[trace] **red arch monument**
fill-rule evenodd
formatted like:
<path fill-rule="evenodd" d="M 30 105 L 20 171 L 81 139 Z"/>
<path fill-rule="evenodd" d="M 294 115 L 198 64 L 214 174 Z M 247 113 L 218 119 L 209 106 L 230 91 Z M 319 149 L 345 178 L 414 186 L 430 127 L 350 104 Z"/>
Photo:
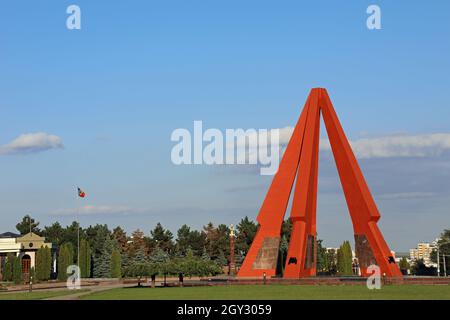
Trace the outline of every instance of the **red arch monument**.
<path fill-rule="evenodd" d="M 379 266 L 381 273 L 389 277 L 400 277 L 401 273 L 377 225 L 380 215 L 349 143 L 342 128 L 326 90 L 322 88 L 312 88 L 280 164 L 278 171 L 274 177 L 257 218 L 260 226 L 254 240 L 238 273 L 238 277 L 275 276 L 280 239 L 280 231 L 293 187 L 294 191 L 290 216 L 293 226 L 283 278 L 298 278 L 316 275 L 316 215 L 318 168 L 320 116 L 322 114 L 354 229 L 356 254 L 358 258 L 362 275 L 367 276 L 367 266 L 374 264 Z"/>

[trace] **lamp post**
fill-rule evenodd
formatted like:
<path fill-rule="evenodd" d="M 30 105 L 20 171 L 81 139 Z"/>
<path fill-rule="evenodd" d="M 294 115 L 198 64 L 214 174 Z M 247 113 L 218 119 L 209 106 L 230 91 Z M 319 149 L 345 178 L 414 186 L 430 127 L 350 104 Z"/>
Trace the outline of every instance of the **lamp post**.
<path fill-rule="evenodd" d="M 30 270 L 28 270 L 29 280 L 29 292 L 32 292 L 32 283 L 33 279 L 31 278 L 33 278 L 31 274 L 31 267 L 30 265 Z M 29 228 L 30 236 L 32 236 L 31 231 L 32 233 L 32 224 L 31 215 L 29 212 L 28 216 Z"/>
<path fill-rule="evenodd" d="M 446 262 L 445 258 L 446 256 L 447 255 L 443 255 L 443 261 L 444 273 L 444 277 L 447 277 Z"/>
<path fill-rule="evenodd" d="M 440 263 L 439 259 L 440 261 L 439 256 L 439 243 L 437 243 L 437 274 L 439 278 L 440 276 Z"/>
<path fill-rule="evenodd" d="M 229 270 L 229 274 L 230 276 L 234 276 L 235 274 L 235 266 L 236 268 L 235 259 L 235 229 L 233 224 L 231 224 L 230 227 L 230 235 L 229 233 L 230 239 L 230 254 L 229 258 L 230 258 Z"/>
<path fill-rule="evenodd" d="M 80 224 L 78 220 L 77 227 L 77 260 L 78 268 L 80 268 Z"/>
<path fill-rule="evenodd" d="M 437 259 L 437 273 L 439 278 L 440 276 L 440 245 L 445 244 L 449 244 L 450 242 L 450 241 L 446 241 L 440 242 L 439 239 L 436 243 Z M 444 276 L 447 276 L 446 269 L 446 267 L 445 254 L 443 255 L 444 269 Z"/>

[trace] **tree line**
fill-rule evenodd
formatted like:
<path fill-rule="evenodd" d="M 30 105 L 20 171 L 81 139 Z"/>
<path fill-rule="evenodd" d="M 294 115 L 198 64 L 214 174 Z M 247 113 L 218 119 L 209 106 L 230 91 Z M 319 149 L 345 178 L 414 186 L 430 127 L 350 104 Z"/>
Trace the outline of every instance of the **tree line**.
<path fill-rule="evenodd" d="M 140 229 L 128 234 L 119 226 L 110 230 L 106 224 L 98 224 L 84 228 L 80 227 L 80 250 L 78 258 L 78 223 L 74 221 L 65 228 L 58 222 L 40 229 L 39 223 L 27 215 L 15 226 L 22 235 L 28 233 L 30 229 L 57 247 L 57 276 L 59 280 L 67 280 L 67 266 L 79 263 L 82 278 L 112 278 L 160 275 L 175 275 L 181 273 L 188 276 L 203 276 L 220 274 L 229 263 L 229 227 L 223 224 L 215 226 L 211 221 L 200 230 L 194 230 L 186 225 L 180 226 L 175 235 L 159 223 L 146 234 Z M 351 242 L 346 241 L 337 249 L 326 249 L 319 238 L 316 242 L 317 271 L 319 275 L 353 275 Z M 236 225 L 235 256 L 237 266 L 242 263 L 257 231 L 258 225 L 246 216 Z M 36 260 L 36 270 L 31 270 L 37 280 L 50 280 L 51 257 L 50 248 L 42 248 L 37 251 Z M 286 261 L 292 225 L 287 219 L 282 225 L 277 268 L 277 273 L 282 275 Z M 8 257 L 3 278 L 12 280 L 21 281 L 21 262 L 13 257 Z M 410 267 L 405 258 L 399 263 L 402 273 L 411 268 L 417 274 L 423 271 L 423 267 L 418 263 Z M 442 247 L 441 251 L 447 253 L 448 247 Z M 448 237 L 449 229 L 442 234 Z"/>
<path fill-rule="evenodd" d="M 23 278 L 21 260 L 19 256 L 16 256 L 12 253 L 8 253 L 3 273 L 3 280 L 5 281 L 14 282 L 15 284 L 19 284 L 23 282 Z"/>
<path fill-rule="evenodd" d="M 170 230 L 166 229 L 159 223 L 147 234 L 140 230 L 136 230 L 129 235 L 119 226 L 110 230 L 106 224 L 99 224 L 85 228 L 80 227 L 80 246 L 79 261 L 81 278 L 93 278 L 150 276 L 155 274 L 164 275 L 174 275 L 182 273 L 188 276 L 204 276 L 222 273 L 224 269 L 229 263 L 229 227 L 223 224 L 215 225 L 210 222 L 200 230 L 192 230 L 188 225 L 182 225 L 177 231 L 175 237 Z M 72 264 L 78 264 L 78 223 L 76 222 L 64 227 L 58 222 L 40 229 L 39 222 L 26 215 L 16 226 L 17 230 L 22 234 L 28 233 L 30 229 L 35 233 L 44 237 L 58 248 L 58 280 L 67 280 L 66 268 Z M 346 242 L 337 250 L 326 250 L 322 245 L 322 240 L 317 240 L 317 266 L 318 272 L 332 275 L 352 275 L 352 256 L 350 242 Z M 235 259 L 238 266 L 242 263 L 257 231 L 258 225 L 246 216 L 237 224 L 235 234 Z M 282 274 L 285 266 L 292 225 L 288 219 L 282 225 L 279 257 L 277 265 L 278 274 Z M 40 277 L 40 272 L 35 275 L 37 280 L 47 280 L 48 274 Z M 45 261 L 37 258 L 37 269 L 44 268 L 48 270 L 49 266 L 41 267 L 39 261 Z"/>
<path fill-rule="evenodd" d="M 194 230 L 186 225 L 181 226 L 175 235 L 159 223 L 147 234 L 138 229 L 128 235 L 120 226 L 110 230 L 106 224 L 98 224 L 83 228 L 75 221 L 65 227 L 58 222 L 39 228 L 40 223 L 31 217 L 27 215 L 15 226 L 22 235 L 31 231 L 46 238 L 46 242 L 51 242 L 57 249 L 57 276 L 59 280 L 66 280 L 68 276 L 65 271 L 69 265 L 79 264 L 81 278 L 117 278 L 131 276 L 137 276 L 137 272 L 146 275 L 156 274 L 171 275 L 182 273 L 188 276 L 196 275 L 201 276 L 214 275 L 222 273 L 223 268 L 229 264 L 229 227 L 223 224 L 216 226 L 211 222 L 204 226 L 202 230 Z M 238 263 L 242 262 L 257 230 L 257 225 L 245 216 L 236 227 L 236 237 L 235 241 L 236 259 Z M 33 273 L 36 280 L 48 280 L 51 267 L 51 259 L 48 255 L 50 249 L 42 248 L 37 251 L 36 269 Z M 78 229 L 79 227 L 80 247 L 78 258 Z M 14 260 L 7 258 L 7 263 Z"/>

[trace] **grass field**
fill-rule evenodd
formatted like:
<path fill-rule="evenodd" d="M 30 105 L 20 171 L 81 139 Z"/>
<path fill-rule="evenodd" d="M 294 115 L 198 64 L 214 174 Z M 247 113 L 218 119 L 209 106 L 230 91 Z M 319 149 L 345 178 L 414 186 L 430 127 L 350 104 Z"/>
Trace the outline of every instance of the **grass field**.
<path fill-rule="evenodd" d="M 0 293 L 0 300 L 39 300 L 44 299 L 61 296 L 67 295 L 74 294 L 74 290 L 60 290 L 56 291 L 35 291 L 31 292 L 5 293 Z M 87 290 L 79 290 L 76 292 L 84 292 Z"/>
<path fill-rule="evenodd" d="M 419 300 L 432 299 L 450 299 L 450 286 L 446 285 L 400 285 L 385 286 L 379 290 L 370 290 L 363 286 L 322 286 L 278 285 L 240 285 L 238 286 L 187 287 L 183 288 L 123 288 L 115 289 L 89 294 L 82 297 L 82 299 L 103 300 L 156 300 L 160 299 L 177 300 L 194 300 L 199 299 L 212 300 L 216 299 L 233 300 L 242 300 L 246 299 L 253 300 L 276 299 L 329 299 L 354 300 L 391 299 L 415 299 Z"/>

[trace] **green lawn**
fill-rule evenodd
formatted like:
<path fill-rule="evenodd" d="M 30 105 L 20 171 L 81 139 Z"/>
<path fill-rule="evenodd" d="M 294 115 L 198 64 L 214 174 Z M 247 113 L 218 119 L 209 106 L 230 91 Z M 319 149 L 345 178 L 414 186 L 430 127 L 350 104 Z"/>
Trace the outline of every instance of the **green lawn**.
<path fill-rule="evenodd" d="M 0 293 L 0 300 L 37 300 L 55 297 L 60 296 L 68 295 L 77 293 L 87 291 L 86 289 L 82 290 L 69 290 L 47 291 L 35 291 L 31 292 L 5 293 Z"/>
<path fill-rule="evenodd" d="M 367 300 L 374 299 L 416 299 L 420 300 L 429 299 L 441 299 L 450 300 L 450 286 L 446 285 L 397 285 L 385 286 L 378 290 L 370 290 L 363 286 L 340 286 L 272 285 L 237 285 L 233 286 L 191 287 L 180 288 L 176 287 L 172 288 L 123 288 L 115 289 L 89 294 L 82 297 L 82 299 L 103 300 L 124 300 L 128 299 L 137 300 L 149 300 L 166 299 L 170 300 L 221 299 L 248 299 L 252 300 L 277 299 L 359 299 Z"/>

